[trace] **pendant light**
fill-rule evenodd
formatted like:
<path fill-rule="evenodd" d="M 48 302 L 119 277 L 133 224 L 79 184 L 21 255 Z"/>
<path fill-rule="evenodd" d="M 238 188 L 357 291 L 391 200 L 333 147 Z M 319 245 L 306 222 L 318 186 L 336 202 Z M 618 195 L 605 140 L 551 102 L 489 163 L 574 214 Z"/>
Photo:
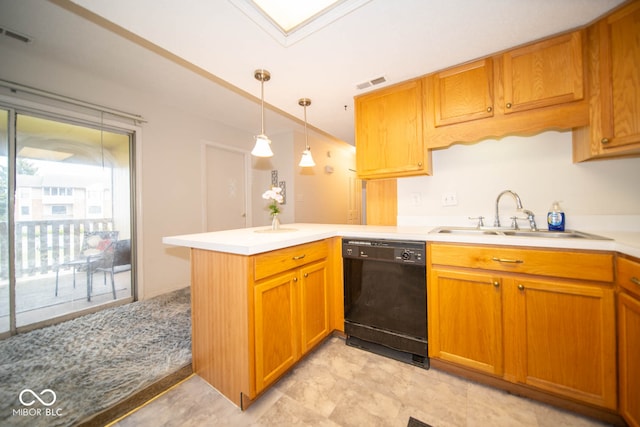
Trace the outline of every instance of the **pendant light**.
<path fill-rule="evenodd" d="M 251 153 L 253 155 L 257 157 L 273 157 L 273 152 L 271 149 L 271 142 L 264 132 L 264 82 L 270 80 L 270 73 L 266 70 L 260 69 L 254 71 L 254 77 L 261 82 L 261 131 L 260 135 L 255 136 L 255 145 Z"/>
<path fill-rule="evenodd" d="M 304 107 L 304 113 L 305 135 L 305 150 L 303 151 L 301 159 L 299 165 L 301 167 L 314 167 L 315 163 L 312 157 L 308 141 L 307 121 L 306 108 L 308 106 L 311 104 L 311 100 L 307 98 L 301 98 L 298 102 L 299 105 Z"/>

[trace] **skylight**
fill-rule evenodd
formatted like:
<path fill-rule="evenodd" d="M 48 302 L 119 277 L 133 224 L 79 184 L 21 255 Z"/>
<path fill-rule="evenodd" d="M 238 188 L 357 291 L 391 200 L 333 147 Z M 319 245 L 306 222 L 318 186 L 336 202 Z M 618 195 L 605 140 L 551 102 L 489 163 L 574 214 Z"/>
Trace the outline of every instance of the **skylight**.
<path fill-rule="evenodd" d="M 228 0 L 265 31 L 279 42 L 286 47 L 319 30 L 372 0 Z"/>
<path fill-rule="evenodd" d="M 287 34 L 293 31 L 299 26 L 319 15 L 330 8 L 341 2 L 341 0 L 315 0 L 311 1 L 289 0 L 252 0 L 253 3 L 276 25 L 280 28 L 283 33 Z"/>

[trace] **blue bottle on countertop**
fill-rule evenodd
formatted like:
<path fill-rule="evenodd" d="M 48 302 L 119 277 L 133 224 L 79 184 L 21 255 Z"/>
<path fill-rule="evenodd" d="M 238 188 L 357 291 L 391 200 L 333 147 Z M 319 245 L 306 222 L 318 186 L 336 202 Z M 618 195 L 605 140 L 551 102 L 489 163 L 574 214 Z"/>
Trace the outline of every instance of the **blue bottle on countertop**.
<path fill-rule="evenodd" d="M 565 215 L 557 201 L 554 201 L 550 210 L 547 215 L 548 229 L 550 231 L 565 231 Z"/>

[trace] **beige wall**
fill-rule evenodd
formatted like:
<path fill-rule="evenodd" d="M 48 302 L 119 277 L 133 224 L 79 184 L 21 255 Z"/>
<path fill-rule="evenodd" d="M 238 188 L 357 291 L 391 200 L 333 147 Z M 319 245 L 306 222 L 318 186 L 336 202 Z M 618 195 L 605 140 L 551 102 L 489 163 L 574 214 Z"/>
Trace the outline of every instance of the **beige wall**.
<path fill-rule="evenodd" d="M 309 144 L 316 166 L 312 168 L 301 168 L 297 166 L 305 146 L 305 137 L 303 132 L 294 134 L 294 157 L 293 161 L 295 165 L 295 222 L 344 224 L 348 222 L 349 202 L 351 197 L 349 176 L 353 174 L 350 170 L 355 170 L 355 151 L 352 146 L 343 142 L 322 137 L 315 133 L 309 131 Z"/>
<path fill-rule="evenodd" d="M 32 57 L 22 51 L 5 50 L 0 65 L 0 78 L 74 98 L 142 115 L 147 122 L 142 124 L 136 153 L 139 167 L 136 198 L 138 223 L 138 278 L 139 298 L 144 299 L 189 285 L 189 249 L 166 246 L 161 242 L 164 236 L 202 232 L 203 221 L 201 153 L 202 140 L 251 151 L 255 129 L 245 130 L 234 128 L 219 122 L 205 112 L 179 108 L 160 93 L 146 93 L 109 77 L 103 78 L 55 63 L 43 58 Z M 343 208 L 342 193 L 342 182 L 336 179 L 339 174 L 327 175 L 317 172 L 314 178 L 306 178 L 299 182 L 298 154 L 301 135 L 294 132 L 293 128 L 302 126 L 292 122 L 292 132 L 271 136 L 275 155 L 270 159 L 253 159 L 251 172 L 253 225 L 267 225 L 271 221 L 261 194 L 270 186 L 272 169 L 278 169 L 280 180 L 287 181 L 288 203 L 283 208 L 283 223 L 299 221 L 295 200 L 296 188 L 306 197 L 307 202 L 301 206 L 302 220 L 310 222 L 347 222 L 336 211 Z M 313 140 L 319 154 L 334 146 L 343 147 L 347 145 L 319 135 Z M 331 149 L 341 164 L 355 159 L 348 160 L 340 149 Z M 327 189 L 334 184 L 340 187 L 334 192 Z M 319 161 L 319 169 L 327 162 Z"/>
<path fill-rule="evenodd" d="M 495 199 L 502 190 L 510 189 L 518 193 L 525 208 L 534 211 L 539 225 L 545 226 L 547 213 L 554 200 L 560 200 L 567 217 L 567 228 L 582 226 L 579 218 L 625 215 L 640 215 L 640 158 L 605 160 L 573 164 L 571 156 L 571 132 L 556 132 L 550 131 L 531 137 L 507 137 L 500 140 L 488 140 L 472 145 L 459 145 L 433 152 L 434 175 L 430 177 L 405 178 L 398 180 L 398 209 L 399 223 L 418 224 L 429 218 L 448 218 L 471 225 L 476 225 L 466 217 L 484 215 L 487 226 L 493 224 Z M 441 199 L 445 193 L 456 193 L 458 205 L 443 207 Z M 515 212 L 509 210 L 514 202 L 505 199 L 500 202 L 503 220 Z M 598 224 L 607 229 L 609 224 Z"/>

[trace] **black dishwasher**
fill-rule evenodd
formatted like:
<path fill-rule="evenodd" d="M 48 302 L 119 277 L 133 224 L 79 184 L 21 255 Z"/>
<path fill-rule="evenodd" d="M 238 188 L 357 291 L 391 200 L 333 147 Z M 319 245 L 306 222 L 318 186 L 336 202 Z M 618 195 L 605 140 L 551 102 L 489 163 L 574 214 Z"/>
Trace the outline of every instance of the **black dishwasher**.
<path fill-rule="evenodd" d="M 379 354 L 426 368 L 429 368 L 427 338 L 426 255 L 425 243 L 417 241 L 375 240 L 352 238 L 344 238 L 342 248 L 344 267 L 344 302 L 345 330 L 348 345 L 362 348 Z"/>

